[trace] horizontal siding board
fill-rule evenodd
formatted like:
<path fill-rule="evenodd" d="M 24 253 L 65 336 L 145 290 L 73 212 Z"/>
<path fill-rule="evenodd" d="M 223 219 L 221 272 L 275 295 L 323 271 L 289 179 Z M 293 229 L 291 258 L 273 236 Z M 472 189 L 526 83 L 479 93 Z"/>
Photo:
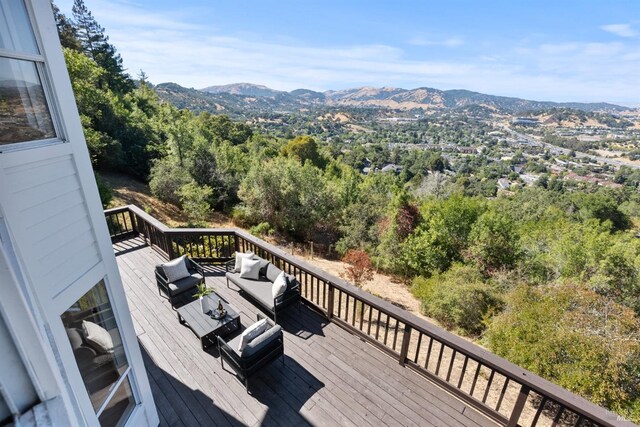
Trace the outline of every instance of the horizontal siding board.
<path fill-rule="evenodd" d="M 16 194 L 29 189 L 35 188 L 51 181 L 56 181 L 67 177 L 76 175 L 75 168 L 69 155 L 65 157 L 56 159 L 58 161 L 53 161 L 46 164 L 37 169 L 31 168 L 21 168 L 9 176 L 13 183 L 12 192 Z M 46 176 L 46 180 L 42 179 Z"/>
<path fill-rule="evenodd" d="M 87 212 L 84 206 L 84 202 L 78 190 L 74 190 L 67 193 L 47 202 L 45 211 L 41 206 L 36 206 L 25 209 L 21 212 L 21 219 L 28 228 L 48 219 L 50 215 L 55 215 L 73 210 L 81 210 Z"/>
<path fill-rule="evenodd" d="M 80 185 L 77 176 L 69 176 L 53 181 L 47 182 L 42 185 L 24 191 L 13 195 L 14 203 L 23 210 L 37 206 L 43 206 L 53 200 L 70 192 L 76 192 L 80 194 Z"/>
<path fill-rule="evenodd" d="M 39 261 L 44 270 L 49 271 L 59 264 L 80 254 L 89 247 L 96 247 L 96 243 L 89 231 L 79 234 L 55 248 L 45 256 L 39 258 Z"/>
<path fill-rule="evenodd" d="M 61 263 L 57 265 L 44 276 L 47 282 L 51 284 L 51 293 L 53 297 L 58 294 L 89 271 L 98 264 L 101 260 L 98 252 L 94 245 L 88 245 L 77 252 L 77 254 L 70 258 L 64 259 Z"/>
<path fill-rule="evenodd" d="M 72 156 L 69 154 L 64 154 L 53 157 L 48 157 L 43 159 L 37 160 L 23 161 L 16 165 L 6 166 L 5 170 L 8 175 L 16 175 L 20 173 L 25 170 L 44 170 L 48 164 L 55 164 L 66 161 L 72 162 Z M 75 167 L 72 169 L 75 170 Z"/>
<path fill-rule="evenodd" d="M 37 235 L 48 236 L 54 234 L 55 231 L 69 224 L 88 223 L 87 212 L 80 206 L 76 205 L 75 209 L 67 210 L 57 213 L 51 213 L 49 217 L 42 221 L 36 223 L 32 223 L 27 228 L 28 232 Z"/>
<path fill-rule="evenodd" d="M 42 263 L 53 257 L 56 258 L 55 254 L 60 253 L 66 256 L 74 254 L 78 248 L 86 243 L 94 243 L 95 241 L 89 220 L 85 217 L 74 223 L 61 223 L 47 235 L 33 235 L 38 238 L 33 241 L 34 247 L 33 249 L 38 251 L 38 258 Z"/>

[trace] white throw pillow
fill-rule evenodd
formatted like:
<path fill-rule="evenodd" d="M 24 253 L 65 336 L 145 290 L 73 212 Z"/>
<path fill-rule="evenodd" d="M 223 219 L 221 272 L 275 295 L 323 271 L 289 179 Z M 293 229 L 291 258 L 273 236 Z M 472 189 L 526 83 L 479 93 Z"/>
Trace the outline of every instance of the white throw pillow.
<path fill-rule="evenodd" d="M 89 321 L 83 321 L 82 324 L 83 333 L 88 344 L 98 352 L 102 354 L 113 353 L 113 347 L 114 347 L 112 338 L 108 331 L 99 325 Z"/>
<path fill-rule="evenodd" d="M 284 293 L 287 287 L 287 280 L 284 272 L 281 272 L 273 283 L 272 288 L 272 294 L 274 299 Z"/>
<path fill-rule="evenodd" d="M 261 263 L 259 259 L 254 259 L 242 258 L 242 262 L 240 272 L 240 277 L 247 279 L 258 280 L 259 276 L 260 268 Z"/>
<path fill-rule="evenodd" d="M 242 333 L 239 345 L 238 351 L 241 352 L 244 350 L 247 344 L 267 330 L 269 325 L 267 324 L 266 319 L 263 319 L 250 326 Z"/>
<path fill-rule="evenodd" d="M 162 268 L 169 282 L 173 283 L 179 280 L 190 276 L 189 272 L 186 265 L 186 254 L 180 257 L 167 263 L 163 264 Z"/>
<path fill-rule="evenodd" d="M 234 272 L 236 272 L 237 273 L 241 271 L 242 259 L 244 258 L 248 258 L 250 259 L 254 257 L 254 253 L 252 252 L 240 253 L 242 252 L 235 252 L 235 263 Z"/>

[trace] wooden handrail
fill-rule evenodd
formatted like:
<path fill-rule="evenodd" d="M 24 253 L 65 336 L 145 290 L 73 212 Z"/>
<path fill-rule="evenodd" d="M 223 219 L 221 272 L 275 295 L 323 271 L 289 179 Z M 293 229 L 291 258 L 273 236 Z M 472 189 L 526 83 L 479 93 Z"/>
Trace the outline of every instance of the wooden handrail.
<path fill-rule="evenodd" d="M 263 254 L 300 279 L 305 291 L 302 296 L 306 302 L 322 312 L 332 321 L 348 330 L 357 334 L 398 359 L 400 363 L 430 378 L 503 425 L 518 426 L 526 401 L 532 394 L 542 399 L 543 406 L 538 408 L 533 421 L 535 425 L 548 402 L 555 412 L 549 416 L 565 420 L 564 424 L 579 426 L 588 421 L 592 424 L 606 426 L 630 426 L 634 425 L 613 413 L 490 352 L 349 283 L 285 252 L 280 248 L 236 228 L 170 228 L 134 205 L 105 210 L 105 216 L 125 223 L 120 226 L 126 234 L 137 233 L 166 258 L 183 253 L 207 261 L 219 261 L 232 257 L 231 244 L 235 252 L 247 248 Z M 496 406 L 487 403 L 491 388 L 500 376 L 504 378 Z M 474 391 L 482 369 L 490 373 L 481 399 Z M 511 384 L 517 389 L 510 409 L 505 406 L 505 396 Z M 458 355 L 464 359 L 456 382 L 452 376 Z M 463 391 L 463 378 L 474 379 L 469 391 Z M 428 369 L 437 355 L 436 370 Z M 127 211 L 131 217 L 130 224 L 122 217 Z M 384 330 L 380 334 L 381 319 L 386 319 Z M 123 233 L 110 236 L 117 241 Z M 442 366 L 445 358 L 449 359 L 448 366 Z M 212 248 L 211 236 L 218 247 Z M 408 354 L 414 346 L 413 357 Z M 373 316 L 374 310 L 377 314 L 374 322 Z M 226 254 L 220 249 L 225 246 Z M 469 360 L 475 368 L 470 367 Z"/>

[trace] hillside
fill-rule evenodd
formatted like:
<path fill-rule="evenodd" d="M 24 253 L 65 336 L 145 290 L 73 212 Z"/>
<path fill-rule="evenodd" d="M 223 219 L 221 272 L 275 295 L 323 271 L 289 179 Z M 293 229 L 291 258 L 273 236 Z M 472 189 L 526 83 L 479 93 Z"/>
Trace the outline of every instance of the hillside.
<path fill-rule="evenodd" d="M 580 103 L 570 102 L 562 103 L 527 100 L 518 98 L 490 95 L 464 90 L 442 90 L 424 87 L 409 90 L 391 87 L 364 87 L 335 91 L 318 92 L 306 89 L 299 89 L 289 92 L 274 90 L 265 86 L 246 83 L 212 86 L 199 90 L 184 88 L 174 83 L 164 83 L 155 87 L 160 96 L 181 108 L 188 107 L 194 110 L 224 111 L 230 114 L 238 114 L 265 111 L 292 111 L 312 107 L 364 107 L 399 110 L 421 110 L 425 111 L 465 109 L 472 106 L 477 106 L 500 114 L 518 114 L 529 111 L 556 108 L 566 108 L 590 112 L 599 112 L 616 113 L 629 110 L 625 107 L 607 103 Z"/>

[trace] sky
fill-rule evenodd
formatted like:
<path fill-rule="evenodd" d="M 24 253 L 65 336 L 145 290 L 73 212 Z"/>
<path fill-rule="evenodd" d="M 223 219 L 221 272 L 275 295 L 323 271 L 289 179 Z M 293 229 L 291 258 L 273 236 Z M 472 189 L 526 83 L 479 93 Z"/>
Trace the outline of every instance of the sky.
<path fill-rule="evenodd" d="M 119 52 L 129 73 L 134 76 L 142 69 L 154 84 L 170 82 L 198 89 L 213 85 L 247 82 L 287 91 L 302 88 L 323 91 L 367 86 L 412 88 L 465 89 L 489 94 L 547 101 L 609 102 L 640 107 L 640 0 L 491 0 L 384 1 L 380 0 L 243 0 L 83 0 Z M 70 17 L 73 0 L 56 0 L 61 11 Z"/>

